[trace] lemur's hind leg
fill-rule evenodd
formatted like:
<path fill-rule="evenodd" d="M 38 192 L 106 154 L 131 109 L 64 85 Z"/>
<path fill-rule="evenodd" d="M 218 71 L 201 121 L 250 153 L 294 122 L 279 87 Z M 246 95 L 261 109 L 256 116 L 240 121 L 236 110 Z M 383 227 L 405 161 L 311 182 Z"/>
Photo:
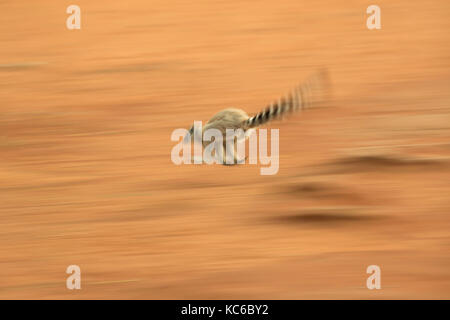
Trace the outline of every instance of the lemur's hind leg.
<path fill-rule="evenodd" d="M 227 143 L 226 138 L 223 142 L 223 160 L 222 164 L 225 165 L 234 165 L 236 161 L 236 156 L 234 152 L 229 150 L 227 147 Z M 231 158 L 232 155 L 233 157 L 233 163 L 231 163 L 227 162 L 227 159 Z"/>
<path fill-rule="evenodd" d="M 247 158 L 247 156 L 245 156 L 241 158 L 239 158 L 238 149 L 238 143 L 245 143 L 246 137 L 239 139 L 235 136 L 233 146 L 233 150 L 228 150 L 226 140 L 224 140 L 223 145 L 223 164 L 225 165 L 229 165 L 244 164 Z M 233 162 L 231 163 L 227 163 L 227 157 L 229 158 L 233 157 Z"/>
<path fill-rule="evenodd" d="M 234 156 L 234 160 L 236 164 L 244 164 L 246 160 L 248 157 L 245 153 L 245 143 L 247 139 L 246 135 L 244 138 L 242 138 L 239 140 L 236 139 Z M 239 158 L 239 154 L 237 150 L 238 146 L 238 143 L 240 143 L 244 144 L 244 153 L 241 158 L 240 156 Z"/>

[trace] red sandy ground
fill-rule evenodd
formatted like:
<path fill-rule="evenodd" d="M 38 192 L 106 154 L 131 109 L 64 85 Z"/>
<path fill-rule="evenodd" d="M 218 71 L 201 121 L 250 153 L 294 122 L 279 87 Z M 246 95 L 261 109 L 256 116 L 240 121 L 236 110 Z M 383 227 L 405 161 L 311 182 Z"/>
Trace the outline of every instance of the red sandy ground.
<path fill-rule="evenodd" d="M 130 0 L 126 1 L 16 1 L 1 2 L 0 55 L 0 298 L 88 298 L 181 298 L 329 299 L 450 298 L 450 42 L 449 1 L 376 1 L 381 8 L 382 30 L 369 31 L 366 27 L 368 1 L 205 1 Z M 228 166 L 175 166 L 170 160 L 172 130 L 190 126 L 193 120 L 205 120 L 224 107 L 237 106 L 253 114 L 322 65 L 330 70 L 334 97 L 326 105 L 270 126 L 280 129 L 280 169 L 277 175 L 261 176 L 258 165 Z M 82 9 L 82 30 L 66 30 L 66 7 L 75 2 Z M 66 290 L 66 268 L 73 263 L 82 269 L 82 290 Z M 366 289 L 367 265 L 380 265 L 382 290 Z"/>

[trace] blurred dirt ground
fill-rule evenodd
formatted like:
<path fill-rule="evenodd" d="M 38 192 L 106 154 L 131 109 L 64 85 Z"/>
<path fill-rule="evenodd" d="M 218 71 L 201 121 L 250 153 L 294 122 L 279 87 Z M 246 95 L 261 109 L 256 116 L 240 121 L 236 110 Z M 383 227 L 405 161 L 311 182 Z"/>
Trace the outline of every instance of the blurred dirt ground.
<path fill-rule="evenodd" d="M 55 1 L 1 1 L 0 63 L 0 298 L 50 299 L 151 298 L 268 299 L 450 298 L 450 38 L 450 1 L 376 1 L 381 8 L 382 30 L 369 31 L 366 27 L 368 1 L 223 1 L 99 0 Z M 328 67 L 333 85 L 333 98 L 324 106 L 269 126 L 280 129 L 280 169 L 277 175 L 261 176 L 258 165 L 228 166 L 175 166 L 170 160 L 172 130 L 206 119 L 222 108 L 233 106 L 255 113 L 319 67 Z M 75 2 L 82 8 L 82 30 L 66 30 L 66 7 Z M 82 273 L 82 290 L 69 291 L 65 286 L 67 265 L 80 265 Z M 373 264 L 381 267 L 381 290 L 366 289 L 366 267 Z"/>

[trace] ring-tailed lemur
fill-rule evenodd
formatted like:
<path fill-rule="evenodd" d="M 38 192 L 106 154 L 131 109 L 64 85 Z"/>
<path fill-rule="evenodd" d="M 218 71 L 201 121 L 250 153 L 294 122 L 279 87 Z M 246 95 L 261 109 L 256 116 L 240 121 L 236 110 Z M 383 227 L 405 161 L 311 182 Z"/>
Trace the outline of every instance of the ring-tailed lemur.
<path fill-rule="evenodd" d="M 313 74 L 302 83 L 293 89 L 288 95 L 271 104 L 255 115 L 250 117 L 245 111 L 235 108 L 228 108 L 221 111 L 214 115 L 206 124 L 202 129 L 201 138 L 204 132 L 209 129 L 217 129 L 222 132 L 223 137 L 226 137 L 226 129 L 243 129 L 246 138 L 250 135 L 252 130 L 270 121 L 281 118 L 286 114 L 303 110 L 311 107 L 313 103 L 321 101 L 329 87 L 328 76 L 326 70 L 322 70 Z M 194 136 L 194 125 L 190 128 L 187 141 L 192 140 Z M 236 150 L 234 150 L 234 160 L 236 164 L 243 160 L 236 159 Z M 202 141 L 205 148 L 211 141 Z M 224 138 L 223 143 L 224 149 L 226 148 L 226 141 Z"/>

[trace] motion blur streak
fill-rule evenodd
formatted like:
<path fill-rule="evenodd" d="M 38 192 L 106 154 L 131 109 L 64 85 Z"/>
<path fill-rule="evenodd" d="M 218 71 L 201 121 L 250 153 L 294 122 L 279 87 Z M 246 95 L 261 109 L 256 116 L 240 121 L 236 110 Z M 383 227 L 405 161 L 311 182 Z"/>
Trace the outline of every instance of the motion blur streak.
<path fill-rule="evenodd" d="M 66 29 L 66 8 L 72 2 L 51 0 L 29 1 L 1 1 L 0 62 L 0 298 L 226 298 L 450 298 L 450 35 L 450 1 L 375 1 L 381 9 L 381 30 L 366 29 L 368 2 L 319 0 L 253 1 L 73 0 L 81 9 L 81 30 Z M 171 131 L 189 126 L 193 120 L 206 120 L 224 107 L 237 107 L 255 113 L 320 66 L 328 69 L 334 95 L 321 107 L 269 125 L 280 130 L 280 165 L 278 175 L 261 176 L 258 166 L 175 166 L 170 160 Z M 72 264 L 81 267 L 81 290 L 66 290 L 66 268 Z M 379 265 L 382 273 L 381 291 L 365 288 L 368 265 Z"/>

